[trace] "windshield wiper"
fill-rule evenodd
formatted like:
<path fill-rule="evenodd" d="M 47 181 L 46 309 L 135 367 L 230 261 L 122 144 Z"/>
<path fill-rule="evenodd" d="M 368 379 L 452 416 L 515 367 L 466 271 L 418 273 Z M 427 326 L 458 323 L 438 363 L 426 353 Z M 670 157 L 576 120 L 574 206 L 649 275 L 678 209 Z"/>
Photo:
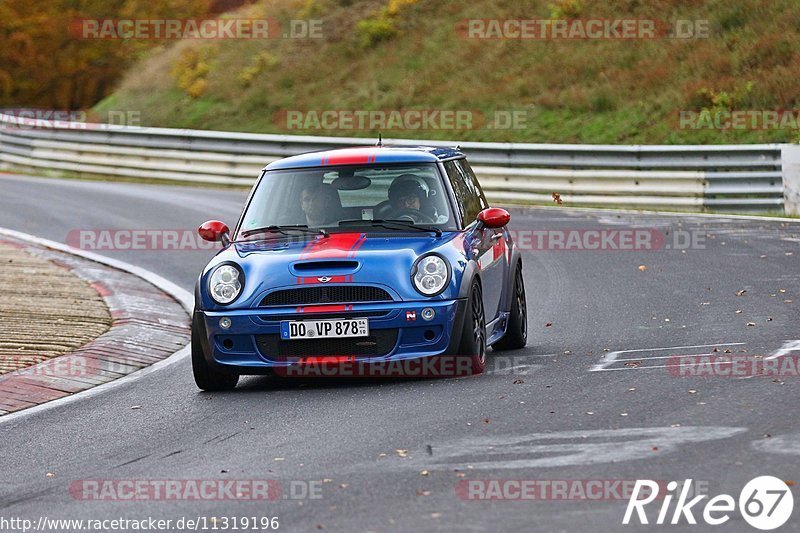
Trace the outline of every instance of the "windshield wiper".
<path fill-rule="evenodd" d="M 283 235 L 290 235 L 289 231 L 298 231 L 305 234 L 313 234 L 320 235 L 327 238 L 329 234 L 325 229 L 311 229 L 306 225 L 271 225 L 265 227 L 257 228 L 240 232 L 242 237 L 246 238 L 256 234 L 269 233 L 279 233 Z"/>
<path fill-rule="evenodd" d="M 389 229 L 411 229 L 426 232 L 432 232 L 438 237 L 442 235 L 442 230 L 438 228 L 429 226 L 418 225 L 413 222 L 401 219 L 375 219 L 371 220 L 353 219 L 339 221 L 339 226 L 356 226 L 360 225 L 377 226 L 383 227 Z"/>

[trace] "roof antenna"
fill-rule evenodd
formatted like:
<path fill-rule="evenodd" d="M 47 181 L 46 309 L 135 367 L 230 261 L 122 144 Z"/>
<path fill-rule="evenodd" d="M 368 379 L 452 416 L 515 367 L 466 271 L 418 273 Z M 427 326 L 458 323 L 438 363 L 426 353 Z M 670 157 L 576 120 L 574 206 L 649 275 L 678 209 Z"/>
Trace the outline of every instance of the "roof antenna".
<path fill-rule="evenodd" d="M 376 146 L 381 147 L 383 146 L 382 141 L 382 136 L 380 131 L 379 133 L 379 138 Z"/>

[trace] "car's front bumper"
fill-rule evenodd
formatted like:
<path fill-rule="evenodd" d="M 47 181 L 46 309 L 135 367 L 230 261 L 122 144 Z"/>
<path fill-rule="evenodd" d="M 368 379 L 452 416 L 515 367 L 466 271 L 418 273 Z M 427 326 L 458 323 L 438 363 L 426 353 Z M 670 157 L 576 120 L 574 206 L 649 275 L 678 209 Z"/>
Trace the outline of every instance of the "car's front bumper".
<path fill-rule="evenodd" d="M 446 301 L 393 302 L 349 305 L 345 311 L 338 307 L 316 308 L 314 313 L 298 312 L 298 308 L 264 308 L 217 311 L 197 311 L 207 362 L 212 366 L 225 368 L 243 374 L 258 374 L 277 369 L 286 369 L 306 365 L 311 361 L 330 363 L 345 360 L 349 365 L 376 364 L 429 358 L 446 354 L 457 355 L 467 301 L 459 299 Z M 367 317 L 369 322 L 370 338 L 352 339 L 337 343 L 321 339 L 297 341 L 280 340 L 280 324 L 282 320 L 307 320 Z M 422 311 L 425 307 L 433 309 L 436 315 L 430 320 L 422 319 Z M 222 317 L 230 318 L 231 326 L 225 330 L 219 325 Z"/>

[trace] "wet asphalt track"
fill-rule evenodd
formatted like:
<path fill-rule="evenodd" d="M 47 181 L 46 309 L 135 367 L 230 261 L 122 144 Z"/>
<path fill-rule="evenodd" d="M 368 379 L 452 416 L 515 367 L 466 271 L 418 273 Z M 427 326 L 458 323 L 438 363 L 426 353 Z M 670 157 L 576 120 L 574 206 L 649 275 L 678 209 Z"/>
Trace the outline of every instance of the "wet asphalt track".
<path fill-rule="evenodd" d="M 699 480 L 714 494 L 738 495 L 745 482 L 761 474 L 800 481 L 799 378 L 676 377 L 664 366 L 674 354 L 735 353 L 800 356 L 800 326 L 800 223 L 519 208 L 511 209 L 513 229 L 580 229 L 651 228 L 672 236 L 677 230 L 704 236 L 704 247 L 685 250 L 627 251 L 528 251 L 523 254 L 529 309 L 529 347 L 489 361 L 490 372 L 482 377 L 444 380 L 276 383 L 267 378 L 245 378 L 234 393 L 204 394 L 195 389 L 188 360 L 101 395 L 0 425 L 0 516 L 33 518 L 147 518 L 278 516 L 282 530 L 374 531 L 637 531 L 643 526 L 620 525 L 627 501 L 468 501 L 458 497 L 456 483 L 476 479 L 595 480 Z M 70 230 L 107 228 L 192 228 L 212 217 L 234 224 L 246 193 L 241 191 L 40 179 L 0 174 L 0 226 L 63 242 Z M 244 479 L 276 479 L 302 497 L 303 480 L 320 489 L 321 498 L 265 502 L 207 501 L 83 501 L 70 495 L 70 484 L 86 479 Z M 151 270 L 189 290 L 210 253 L 194 251 L 100 252 Z M 736 512 L 720 531 L 753 531 Z M 800 531 L 798 510 L 782 530 Z M 672 530 L 708 530 L 686 526 Z"/>

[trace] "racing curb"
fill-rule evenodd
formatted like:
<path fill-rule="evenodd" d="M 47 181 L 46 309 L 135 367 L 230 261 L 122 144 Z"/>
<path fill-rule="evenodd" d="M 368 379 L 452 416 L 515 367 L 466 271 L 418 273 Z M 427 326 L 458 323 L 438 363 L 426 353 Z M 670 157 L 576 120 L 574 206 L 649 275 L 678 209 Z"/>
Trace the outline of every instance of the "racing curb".
<path fill-rule="evenodd" d="M 0 237 L 23 246 L 26 251 L 69 269 L 75 275 L 89 282 L 101 295 L 111 314 L 112 324 L 108 331 L 75 351 L 0 377 L 0 423 L 94 395 L 124 384 L 165 366 L 172 365 L 189 355 L 190 316 L 193 305 L 193 295 L 171 282 L 147 270 L 110 258 L 16 231 L 0 228 Z"/>

